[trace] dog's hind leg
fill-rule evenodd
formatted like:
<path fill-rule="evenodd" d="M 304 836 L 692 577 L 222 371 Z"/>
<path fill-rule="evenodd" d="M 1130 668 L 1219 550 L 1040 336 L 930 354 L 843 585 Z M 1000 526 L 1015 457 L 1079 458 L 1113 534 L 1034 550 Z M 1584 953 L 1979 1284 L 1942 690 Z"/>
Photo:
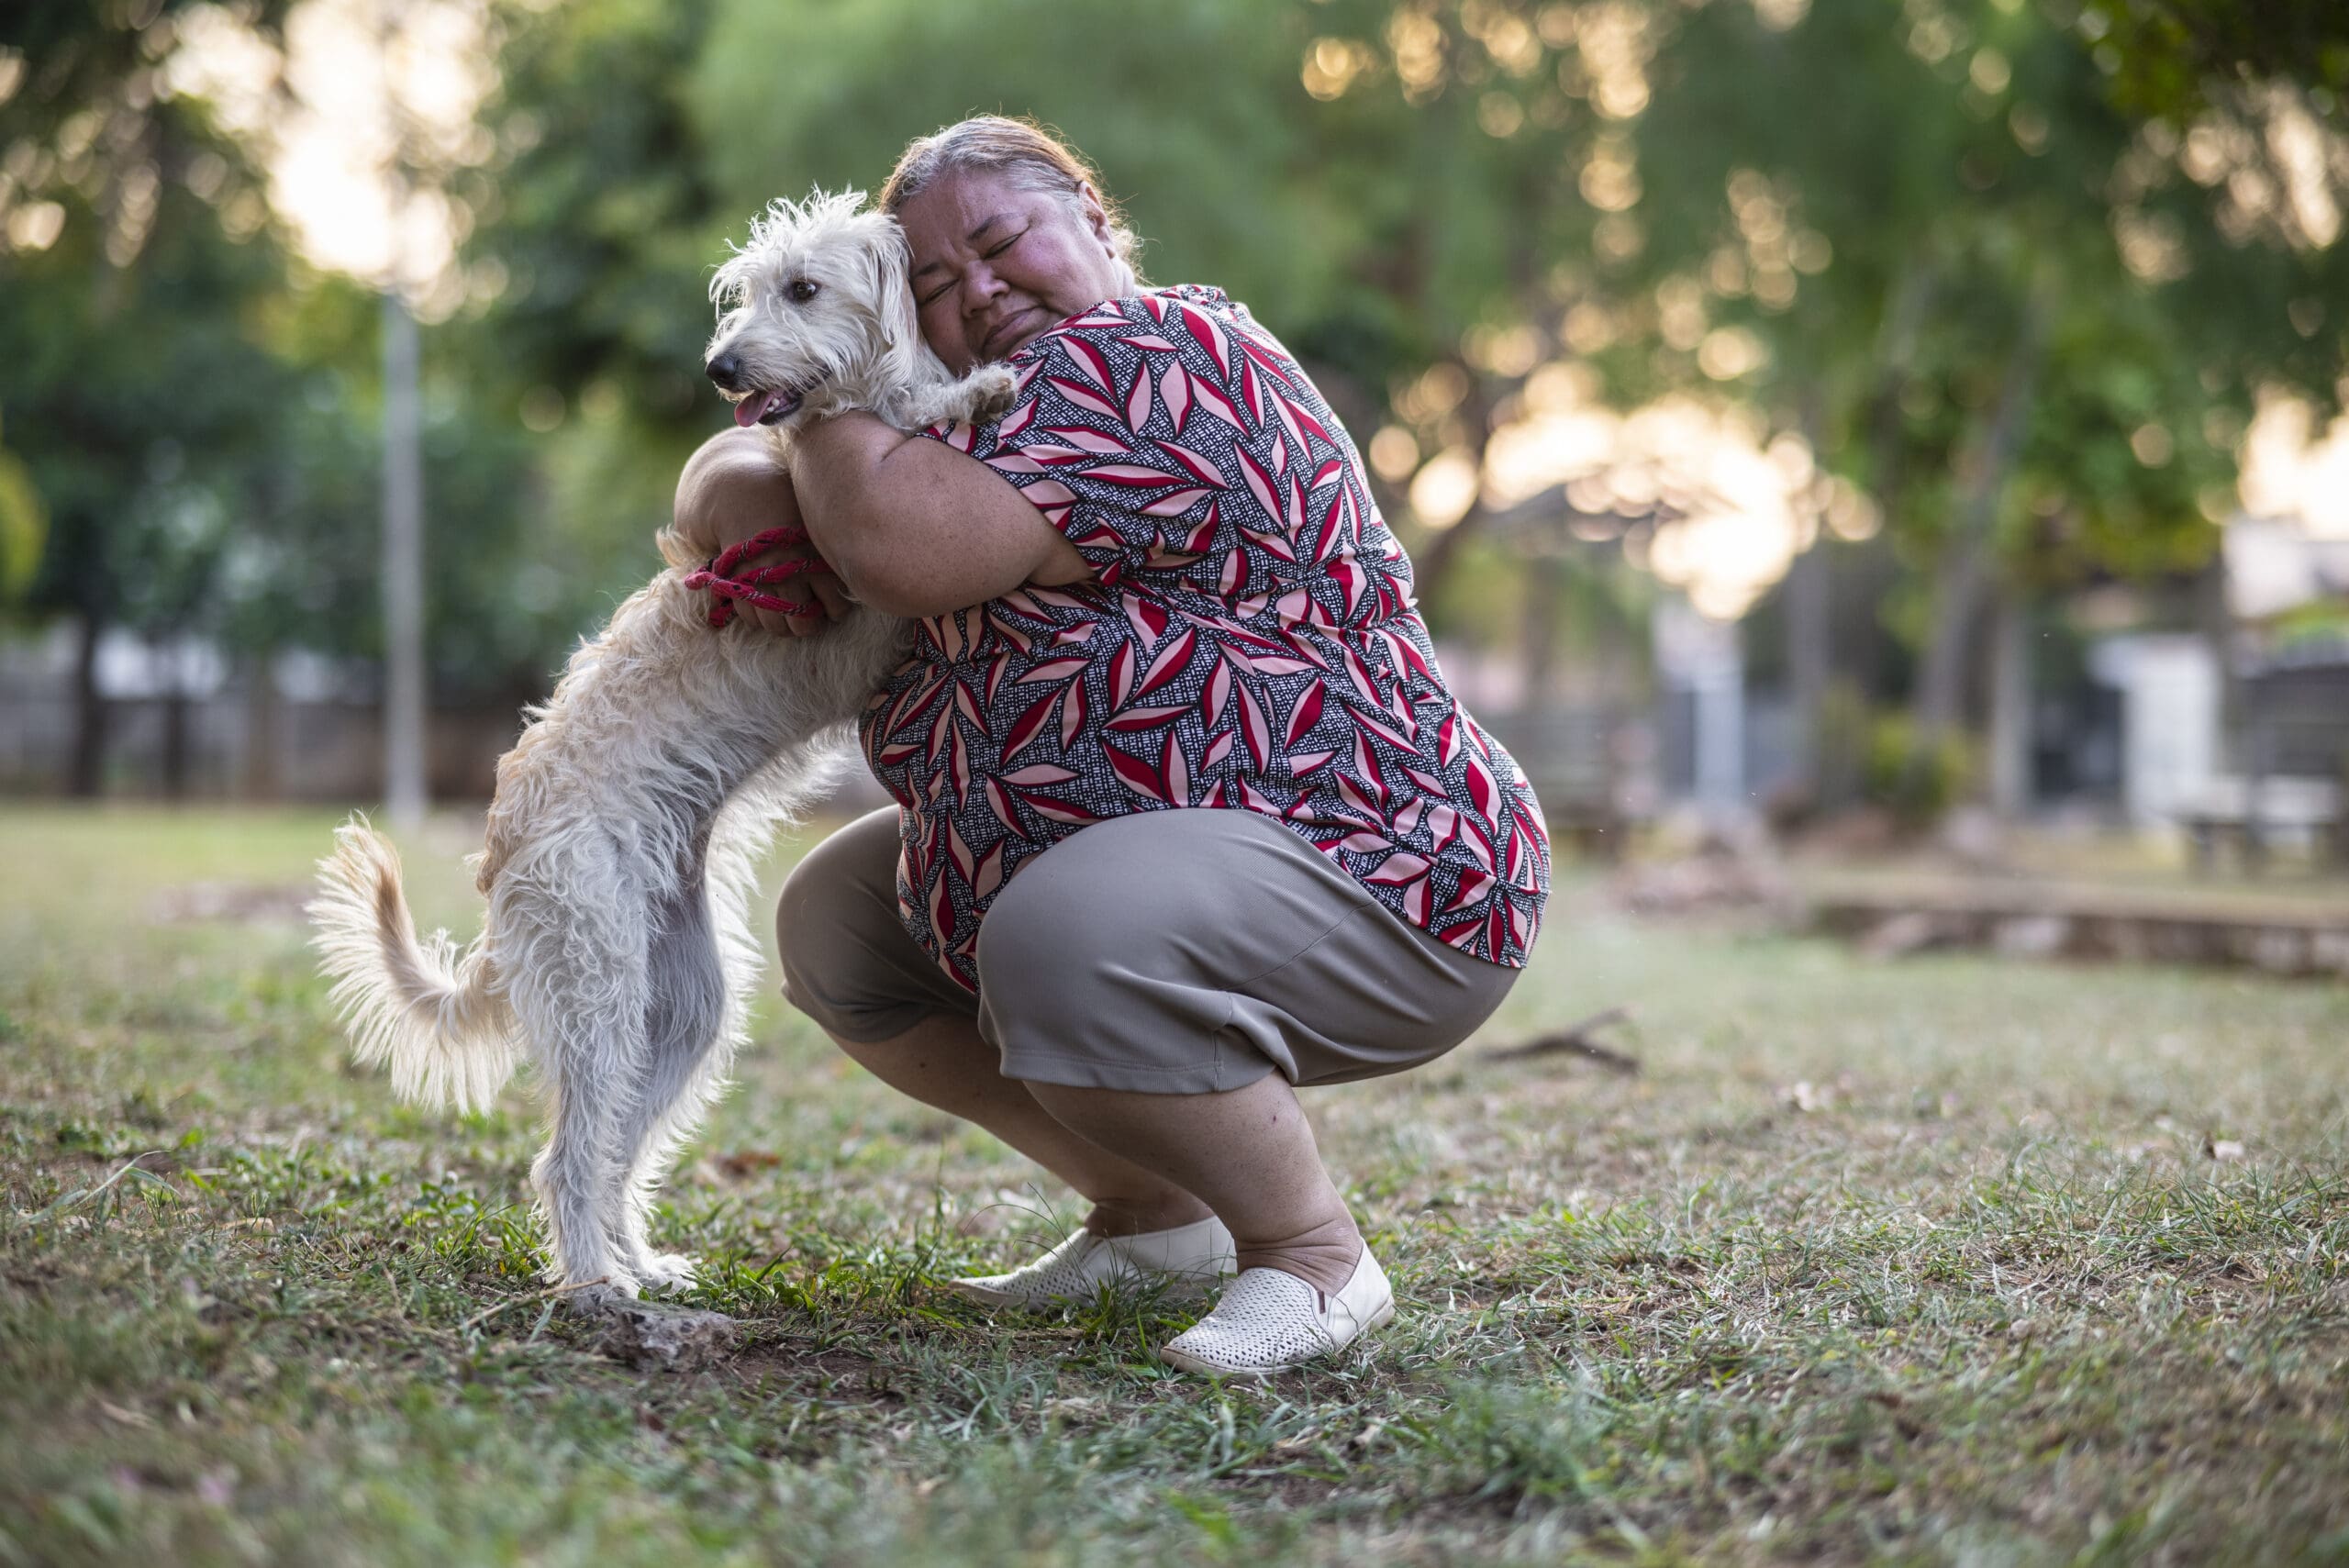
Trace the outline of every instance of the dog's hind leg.
<path fill-rule="evenodd" d="M 613 1085 L 587 1065 L 596 1053 L 592 1042 L 564 1038 L 551 1050 L 546 1066 L 550 1103 L 550 1139 L 531 1167 L 531 1180 L 547 1221 L 554 1282 L 574 1292 L 573 1304 L 584 1307 L 636 1293 L 639 1279 L 618 1242 L 618 1227 L 609 1195 L 614 1184 L 617 1108 L 607 1102 Z"/>
<path fill-rule="evenodd" d="M 819 740 L 813 750 L 778 762 L 737 793 L 708 827 L 675 895 L 655 900 L 648 969 L 652 978 L 647 1037 L 650 1045 L 628 1129 L 627 1242 L 647 1284 L 687 1282 L 692 1269 L 684 1258 L 653 1253 L 643 1231 L 651 1203 L 682 1141 L 690 1136 L 722 1082 L 744 1037 L 749 1006 L 763 962 L 762 948 L 749 928 L 748 908 L 756 888 L 758 864 L 794 803 L 817 793 L 829 775 L 831 749 Z"/>
<path fill-rule="evenodd" d="M 504 931 L 531 949 L 509 982 L 509 999 L 528 1031 L 548 1088 L 550 1140 L 532 1165 L 531 1179 L 548 1225 L 553 1282 L 572 1291 L 573 1304 L 587 1308 L 636 1293 L 639 1280 L 618 1241 L 622 1216 L 616 1198 L 623 1124 L 630 1110 L 629 1088 L 639 1069 L 646 990 L 641 928 L 633 920 L 597 920 L 585 913 L 599 901 L 573 901 L 560 923 L 510 917 Z M 613 897 L 603 908 L 625 907 L 629 901 Z"/>
<path fill-rule="evenodd" d="M 693 1268 L 684 1256 L 654 1252 L 646 1231 L 652 1199 L 684 1139 L 692 1133 L 730 1063 L 737 1025 L 704 888 L 697 877 L 689 887 L 655 902 L 648 968 L 645 1046 L 620 1133 L 618 1244 L 634 1272 L 648 1288 L 691 1284 Z"/>

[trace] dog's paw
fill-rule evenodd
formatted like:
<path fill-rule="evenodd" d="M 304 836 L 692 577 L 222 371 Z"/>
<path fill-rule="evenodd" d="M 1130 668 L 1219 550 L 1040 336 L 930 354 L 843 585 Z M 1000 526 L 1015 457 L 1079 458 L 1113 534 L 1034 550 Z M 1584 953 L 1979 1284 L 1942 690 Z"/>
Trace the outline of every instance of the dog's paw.
<path fill-rule="evenodd" d="M 1005 365 L 987 365 L 973 373 L 963 384 L 970 395 L 969 420 L 982 422 L 996 417 L 1009 409 L 1018 390 L 1019 373 Z"/>
<path fill-rule="evenodd" d="M 641 1288 L 648 1292 L 662 1292 L 691 1288 L 698 1280 L 696 1266 L 690 1258 L 679 1253 L 647 1254 L 637 1266 Z"/>
<path fill-rule="evenodd" d="M 1016 395 L 1019 383 L 1018 373 L 1007 365 L 985 365 L 952 383 L 930 388 L 909 398 L 900 421 L 914 428 L 943 423 L 984 423 L 1007 412 Z"/>

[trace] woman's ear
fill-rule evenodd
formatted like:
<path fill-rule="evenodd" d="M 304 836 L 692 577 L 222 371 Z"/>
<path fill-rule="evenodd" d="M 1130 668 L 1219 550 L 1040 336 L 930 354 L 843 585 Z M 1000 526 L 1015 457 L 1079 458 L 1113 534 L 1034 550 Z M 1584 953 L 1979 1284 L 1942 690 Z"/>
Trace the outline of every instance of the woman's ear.
<path fill-rule="evenodd" d="M 1081 181 L 1077 192 L 1081 213 L 1089 230 L 1114 257 L 1116 253 L 1115 239 L 1104 206 L 1097 193 L 1088 181 Z"/>

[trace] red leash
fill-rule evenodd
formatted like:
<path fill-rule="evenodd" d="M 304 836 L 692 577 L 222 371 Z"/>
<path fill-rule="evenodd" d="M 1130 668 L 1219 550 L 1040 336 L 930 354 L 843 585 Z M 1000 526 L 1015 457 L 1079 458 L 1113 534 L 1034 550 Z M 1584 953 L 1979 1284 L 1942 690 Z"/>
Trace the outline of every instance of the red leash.
<path fill-rule="evenodd" d="M 715 600 L 708 617 L 712 628 L 724 628 L 733 617 L 738 601 L 756 607 L 795 615 L 815 613 L 818 607 L 811 602 L 790 600 L 764 591 L 767 585 L 809 573 L 829 573 L 830 567 L 817 556 L 741 569 L 744 559 L 774 548 L 807 544 L 809 536 L 801 528 L 786 527 L 769 529 L 735 543 L 715 556 L 707 565 L 685 576 L 686 588 L 712 593 Z"/>

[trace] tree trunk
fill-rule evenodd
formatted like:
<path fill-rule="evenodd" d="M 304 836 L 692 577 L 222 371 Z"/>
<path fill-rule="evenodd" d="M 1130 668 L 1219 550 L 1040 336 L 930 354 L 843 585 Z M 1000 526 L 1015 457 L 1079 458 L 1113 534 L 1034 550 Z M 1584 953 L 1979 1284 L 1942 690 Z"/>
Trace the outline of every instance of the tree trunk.
<path fill-rule="evenodd" d="M 95 798 L 102 793 L 107 737 L 107 706 L 97 680 L 97 656 L 104 628 L 103 618 L 94 610 L 85 608 L 81 617 L 81 634 L 76 651 L 74 684 L 75 700 L 75 740 L 69 764 L 67 792 L 77 798 Z"/>
<path fill-rule="evenodd" d="M 1521 647 L 1524 662 L 1523 709 L 1530 717 L 1538 718 L 1555 706 L 1561 622 L 1565 610 L 1569 576 L 1565 561 L 1547 552 L 1533 555 L 1526 563 Z"/>
<path fill-rule="evenodd" d="M 1918 677 L 1912 710 L 1915 734 L 1908 772 L 1910 784 L 1919 782 L 1942 740 L 1959 721 L 1972 643 L 1972 629 L 1992 574 L 1998 505 L 2018 457 L 2035 395 L 2037 377 L 2054 304 L 2044 288 L 2034 291 L 2006 367 L 2001 390 L 1965 490 L 1954 535 L 1939 566 L 1939 591 L 1930 639 Z"/>
<path fill-rule="evenodd" d="M 1832 608 L 1828 555 L 1829 535 L 1822 520 L 1814 524 L 1814 538 L 1789 565 L 1784 603 L 1789 700 L 1793 706 L 1796 735 L 1796 784 L 1814 807 L 1821 797 L 1823 708 L 1833 663 Z M 1801 395 L 1798 424 L 1804 440 L 1814 455 L 1826 449 L 1821 392 L 1815 384 Z"/>
<path fill-rule="evenodd" d="M 269 802 L 279 797 L 281 782 L 278 760 L 282 712 L 271 655 L 265 651 L 248 656 L 245 678 L 246 717 L 242 765 L 239 789 L 246 799 Z"/>
<path fill-rule="evenodd" d="M 1876 352 L 1876 382 L 1865 421 L 1867 430 L 1868 486 L 1888 516 L 1902 483 L 1900 396 L 1915 357 L 1917 339 L 1939 289 L 1939 271 L 1930 259 L 1911 258 L 1896 284 L 1880 329 Z"/>
<path fill-rule="evenodd" d="M 2240 773 L 2244 764 L 2241 737 L 2243 685 L 2235 657 L 2234 624 L 2228 596 L 2228 580 L 2223 540 L 2195 583 L 2195 606 L 2198 629 L 2210 656 L 2218 682 L 2217 745 L 2214 762 L 2219 773 Z"/>
<path fill-rule="evenodd" d="M 190 700 L 174 667 L 162 700 L 161 784 L 165 798 L 176 802 L 187 796 L 191 772 Z"/>
<path fill-rule="evenodd" d="M 162 680 L 160 782 L 164 797 L 175 803 L 187 797 L 193 773 L 193 707 L 186 682 L 184 640 L 177 628 L 167 629 L 162 636 L 149 639 L 150 661 Z"/>
<path fill-rule="evenodd" d="M 2027 814 L 2032 801 L 2032 733 L 2031 662 L 2033 626 L 2030 607 L 2009 594 L 1998 606 L 1994 633 L 1990 723 L 1989 773 L 1991 806 L 2001 821 L 2015 822 Z"/>
<path fill-rule="evenodd" d="M 1815 801 L 1820 791 L 1822 712 L 1831 670 L 1832 644 L 1826 539 L 1823 534 L 1790 565 L 1785 601 L 1789 693 L 1795 711 L 1799 750 L 1798 774 L 1802 790 Z"/>
<path fill-rule="evenodd" d="M 1436 604 L 1466 540 L 1482 528 L 1489 515 L 1482 497 L 1481 490 L 1467 510 L 1452 527 L 1437 532 L 1426 550 L 1413 559 L 1415 600 L 1423 607 Z M 1480 474 L 1485 452 L 1490 439 L 1492 406 L 1477 373 L 1463 365 L 1469 378 L 1469 389 L 1456 414 L 1471 434 L 1470 456 Z"/>

